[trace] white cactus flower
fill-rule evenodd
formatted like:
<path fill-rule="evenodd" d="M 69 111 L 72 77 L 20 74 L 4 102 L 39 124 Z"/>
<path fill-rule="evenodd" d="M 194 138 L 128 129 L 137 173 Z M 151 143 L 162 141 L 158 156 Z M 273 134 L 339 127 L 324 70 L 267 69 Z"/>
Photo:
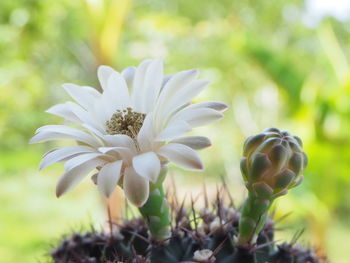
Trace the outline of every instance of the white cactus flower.
<path fill-rule="evenodd" d="M 156 183 L 161 169 L 161 162 L 169 161 L 187 169 L 202 170 L 203 166 L 201 161 L 195 150 L 201 149 L 210 145 L 210 141 L 206 137 L 198 136 L 181 137 L 193 128 L 210 123 L 219 119 L 223 116 L 221 112 L 227 108 L 225 104 L 214 101 L 191 104 L 191 100 L 208 85 L 208 81 L 196 79 L 197 71 L 193 70 L 184 71 L 168 76 L 163 76 L 163 64 L 161 60 L 145 60 L 137 68 L 129 67 L 120 73 L 107 66 L 100 66 L 98 70 L 98 76 L 102 89 L 102 94 L 92 87 L 64 84 L 63 88 L 76 101 L 52 106 L 47 112 L 64 118 L 66 125 L 49 125 L 39 128 L 30 142 L 34 143 L 59 139 L 74 139 L 79 145 L 52 150 L 45 154 L 40 165 L 40 169 L 57 162 L 65 162 L 65 172 L 58 181 L 56 192 L 58 197 L 72 189 L 76 185 L 94 169 L 98 171 L 96 181 L 98 188 L 105 196 L 109 197 L 118 183 L 122 186 L 128 199 L 137 206 L 142 206 L 149 197 L 149 182 Z"/>

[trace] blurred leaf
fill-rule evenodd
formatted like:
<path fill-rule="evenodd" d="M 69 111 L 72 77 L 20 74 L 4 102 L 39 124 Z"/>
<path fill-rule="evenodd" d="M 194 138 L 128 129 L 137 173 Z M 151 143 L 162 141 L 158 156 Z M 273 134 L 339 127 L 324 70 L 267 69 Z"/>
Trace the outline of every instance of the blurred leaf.
<path fill-rule="evenodd" d="M 260 66 L 263 71 L 280 87 L 285 90 L 288 96 L 289 103 L 289 107 L 292 112 L 296 110 L 300 103 L 300 94 L 303 83 L 305 78 L 306 72 L 299 72 L 297 65 L 293 64 L 284 53 L 288 51 L 283 50 L 282 52 L 273 49 L 264 44 L 264 42 L 255 37 L 247 37 L 245 46 L 244 50 L 251 59 Z"/>

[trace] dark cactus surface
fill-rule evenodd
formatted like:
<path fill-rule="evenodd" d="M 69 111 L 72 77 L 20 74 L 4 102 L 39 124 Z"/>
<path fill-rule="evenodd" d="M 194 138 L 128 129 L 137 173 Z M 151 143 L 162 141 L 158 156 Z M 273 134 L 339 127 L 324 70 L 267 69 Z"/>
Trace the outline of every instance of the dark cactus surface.
<path fill-rule="evenodd" d="M 319 259 L 311 249 L 303 248 L 296 244 L 296 238 L 289 243 L 276 244 L 274 240 L 275 225 L 269 217 L 257 239 L 257 244 L 246 246 L 237 245 L 236 239 L 240 214 L 239 210 L 235 209 L 232 201 L 229 206 L 224 206 L 222 199 L 219 195 L 212 209 L 206 208 L 196 212 L 192 201 L 192 209 L 185 209 L 183 203 L 176 206 L 172 205 L 173 224 L 170 238 L 161 242 L 150 239 L 147 226 L 142 218 L 138 218 L 130 220 L 125 220 L 123 224 L 116 227 L 112 234 L 108 233 L 92 231 L 84 233 L 74 233 L 62 240 L 58 247 L 50 252 L 54 263 L 115 263 L 119 262 L 138 263 L 176 263 L 180 262 L 221 263 L 324 263 L 324 259 Z"/>

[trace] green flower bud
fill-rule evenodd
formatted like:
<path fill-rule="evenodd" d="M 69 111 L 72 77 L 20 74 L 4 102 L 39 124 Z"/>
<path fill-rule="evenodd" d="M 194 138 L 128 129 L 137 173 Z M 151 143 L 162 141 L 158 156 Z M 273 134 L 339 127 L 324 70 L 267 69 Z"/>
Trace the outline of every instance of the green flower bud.
<path fill-rule="evenodd" d="M 274 199 L 280 196 L 287 194 L 289 189 L 298 185 L 302 182 L 303 178 L 302 174 L 307 165 L 307 157 L 302 148 L 302 143 L 299 137 L 290 135 L 287 131 L 281 131 L 276 128 L 270 128 L 257 135 L 249 137 L 244 144 L 243 151 L 243 157 L 240 164 L 241 170 L 245 184 L 248 190 L 248 197 L 245 202 L 242 209 L 239 225 L 238 244 L 245 245 L 249 244 L 251 245 L 256 243 L 258 235 L 262 230 L 267 218 L 269 208 Z"/>
<path fill-rule="evenodd" d="M 245 142 L 244 145 L 244 156 L 248 156 L 263 140 L 265 136 L 264 134 L 259 134 L 257 135 L 248 137 Z"/>
<path fill-rule="evenodd" d="M 292 135 L 286 131 L 281 131 L 276 128 L 270 128 L 257 135 L 249 137 L 244 144 L 243 151 L 243 157 L 241 161 L 241 169 L 244 180 L 248 188 L 253 191 L 255 195 L 265 195 L 265 197 L 272 196 L 276 197 L 285 194 L 287 190 L 300 184 L 303 178 L 302 174 L 307 165 L 307 157 L 302 148 L 302 142 L 300 138 Z"/>

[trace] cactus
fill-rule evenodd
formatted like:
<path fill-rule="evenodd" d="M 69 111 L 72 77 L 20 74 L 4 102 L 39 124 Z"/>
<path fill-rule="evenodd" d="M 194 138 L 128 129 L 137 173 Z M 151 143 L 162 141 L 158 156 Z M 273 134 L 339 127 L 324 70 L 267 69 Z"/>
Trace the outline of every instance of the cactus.
<path fill-rule="evenodd" d="M 242 245 L 251 245 L 255 243 L 259 233 L 262 229 L 268 214 L 268 210 L 274 199 L 287 193 L 289 189 L 298 185 L 302 182 L 303 178 L 302 174 L 307 164 L 307 157 L 302 148 L 302 142 L 300 138 L 292 135 L 286 131 L 281 131 L 276 128 L 270 128 L 257 135 L 249 137 L 244 143 L 243 156 L 241 163 L 241 170 L 248 192 L 248 197 L 243 206 L 239 229 L 238 243 Z"/>
<path fill-rule="evenodd" d="M 262 230 L 258 235 L 257 245 L 249 250 L 240 247 L 233 237 L 237 234 L 240 217 L 240 212 L 234 209 L 232 205 L 226 207 L 221 196 L 214 204 L 212 209 L 203 209 L 198 211 L 187 210 L 182 206 L 174 207 L 172 225 L 171 237 L 167 240 L 160 242 L 150 238 L 148 225 L 142 217 L 125 221 L 113 235 L 93 231 L 86 233 L 76 233 L 69 237 L 64 239 L 58 247 L 50 253 L 55 263 L 67 262 L 72 263 L 102 263 L 115 262 L 138 263 L 177 263 L 181 262 L 212 263 L 309 263 L 319 263 L 324 262 L 317 257 L 313 251 L 299 247 L 294 242 L 281 244 L 276 246 L 274 240 L 274 223 L 269 216 Z"/>
<path fill-rule="evenodd" d="M 55 263 L 67 262 L 88 263 L 126 262 L 131 263 L 176 263 L 180 262 L 215 263 L 320 263 L 325 261 L 317 257 L 312 250 L 303 248 L 295 244 L 296 240 L 278 245 L 274 242 L 274 222 L 268 214 L 268 210 L 275 198 L 287 193 L 288 189 L 297 186 L 302 180 L 302 173 L 307 164 L 307 158 L 302 149 L 302 144 L 299 138 L 274 128 L 269 128 L 262 133 L 247 139 L 244 145 L 244 151 L 241 163 L 242 172 L 249 194 L 241 210 L 236 210 L 231 199 L 230 205 L 225 205 L 225 196 L 231 197 L 226 184 L 217 192 L 217 197 L 210 210 L 205 190 L 204 193 L 205 209 L 197 211 L 192 200 L 192 209 L 187 210 L 182 202 L 176 201 L 176 194 L 168 200 L 175 199 L 174 204 L 171 204 L 172 213 L 169 212 L 169 207 L 164 195 L 162 184 L 166 171 L 164 169 L 157 183 L 152 185 L 149 199 L 143 207 L 139 208 L 142 217 L 126 220 L 116 231 L 108 233 L 99 233 L 94 231 L 83 234 L 77 233 L 70 237 L 63 240 L 60 245 L 52 251 L 51 255 Z M 173 218 L 168 218 L 169 213 Z"/>
<path fill-rule="evenodd" d="M 272 247 L 273 231 L 266 231 L 269 209 L 274 199 L 287 193 L 289 189 L 300 184 L 303 178 L 302 173 L 307 164 L 307 158 L 302 149 L 302 143 L 300 139 L 276 128 L 271 128 L 246 140 L 241 165 L 242 174 L 248 191 L 248 197 L 239 213 L 231 207 L 224 208 L 223 202 L 218 199 L 215 213 L 206 210 L 195 212 L 192 204 L 193 221 L 183 207 L 173 208 L 176 215 L 175 226 L 173 226 L 168 202 L 163 187 L 167 169 L 166 163 L 171 162 L 183 168 L 193 170 L 203 170 L 204 166 L 196 151 L 212 145 L 207 137 L 199 136 L 183 136 L 194 128 L 219 120 L 223 116 L 222 112 L 228 107 L 220 102 L 210 101 L 191 104 L 192 99 L 208 86 L 209 82 L 204 80 L 197 80 L 197 70 L 182 71 L 169 76 L 163 75 L 163 62 L 158 59 L 143 61 L 137 68 L 129 67 L 120 73 L 107 66 L 100 66 L 97 73 L 102 93 L 90 87 L 64 83 L 63 87 L 76 103 L 69 102 L 51 107 L 47 112 L 65 118 L 65 125 L 47 125 L 39 128 L 29 142 L 34 143 L 60 139 L 71 139 L 79 145 L 55 149 L 45 154 L 40 165 L 40 169 L 57 162 L 65 162 L 65 170 L 56 187 L 57 198 L 71 190 L 91 172 L 95 171 L 92 180 L 103 195 L 109 198 L 118 184 L 122 188 L 128 201 L 138 208 L 142 219 L 131 221 L 121 226 L 119 234 L 110 233 L 109 237 L 103 234 L 91 233 L 84 236 L 76 235 L 70 240 L 64 242 L 52 255 L 55 262 L 177 262 L 187 260 L 204 263 L 223 262 L 241 262 L 249 263 L 282 262 L 280 253 L 292 262 L 303 263 L 293 246 L 285 246 L 283 250 Z"/>

